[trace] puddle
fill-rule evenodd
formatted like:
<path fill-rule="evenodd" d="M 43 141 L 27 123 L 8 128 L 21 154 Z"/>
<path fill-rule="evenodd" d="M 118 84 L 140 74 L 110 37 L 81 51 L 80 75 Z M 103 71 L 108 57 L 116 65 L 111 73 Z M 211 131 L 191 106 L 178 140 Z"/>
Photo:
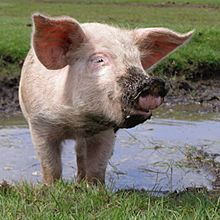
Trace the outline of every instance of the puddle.
<path fill-rule="evenodd" d="M 204 186 L 209 189 L 213 189 L 213 184 L 216 180 L 217 171 L 220 171 L 220 115 L 216 113 L 205 113 L 196 105 L 185 105 L 170 109 L 169 107 L 162 108 L 154 114 L 155 116 L 148 122 L 131 129 L 123 129 L 118 131 L 117 136 L 114 153 L 108 167 L 106 179 L 109 186 L 115 189 L 128 188 L 144 189 L 163 192 L 168 191 L 180 190 L 187 187 Z M 30 134 L 24 119 L 21 117 L 15 117 L 0 119 L 0 181 L 5 180 L 10 182 L 14 182 L 22 180 L 36 182 L 41 181 L 40 165 L 31 141 Z M 76 167 L 74 147 L 74 141 L 67 141 L 64 147 L 63 156 L 63 177 L 68 180 L 73 180 L 76 172 Z M 212 168 L 217 166 L 218 170 L 213 171 Z M 195 166 L 192 165 L 192 160 L 195 160 Z"/>

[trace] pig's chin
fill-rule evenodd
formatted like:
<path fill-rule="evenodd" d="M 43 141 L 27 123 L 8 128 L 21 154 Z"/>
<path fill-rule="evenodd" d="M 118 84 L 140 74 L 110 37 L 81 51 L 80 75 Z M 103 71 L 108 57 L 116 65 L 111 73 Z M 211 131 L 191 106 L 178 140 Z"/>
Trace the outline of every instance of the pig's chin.
<path fill-rule="evenodd" d="M 120 125 L 120 128 L 130 128 L 135 127 L 135 126 L 145 122 L 146 120 L 150 119 L 152 115 L 151 111 L 147 112 L 146 111 L 143 115 L 143 111 L 140 115 L 137 111 L 137 114 L 132 114 L 125 117 L 127 118 L 125 118 L 123 123 L 121 127 Z"/>
<path fill-rule="evenodd" d="M 163 98 L 159 96 L 148 95 L 146 96 L 140 96 L 138 99 L 137 107 L 132 110 L 131 110 L 129 114 L 125 114 L 123 124 L 122 122 L 122 126 L 119 127 L 121 128 L 131 128 L 137 125 L 142 123 L 151 118 L 152 114 L 152 110 L 153 110 L 160 106 L 163 102 Z"/>

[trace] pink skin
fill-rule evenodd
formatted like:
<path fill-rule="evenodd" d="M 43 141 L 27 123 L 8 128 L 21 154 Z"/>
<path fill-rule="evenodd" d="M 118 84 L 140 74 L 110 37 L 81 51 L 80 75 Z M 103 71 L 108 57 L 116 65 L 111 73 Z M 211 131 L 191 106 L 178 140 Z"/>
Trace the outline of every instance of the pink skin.
<path fill-rule="evenodd" d="M 152 110 L 158 107 L 162 104 L 163 100 L 163 98 L 159 96 L 157 97 L 150 95 L 149 95 L 142 97 L 141 95 L 139 98 L 139 105 L 141 110 L 145 111 Z"/>
<path fill-rule="evenodd" d="M 148 117 L 152 114 L 151 111 L 151 110 L 155 109 L 160 106 L 163 102 L 164 99 L 161 97 L 160 96 L 156 97 L 151 95 L 148 95 L 143 97 L 141 96 L 140 95 L 138 102 L 139 108 L 140 109 L 135 111 L 135 114 L 144 115 L 142 116 Z"/>

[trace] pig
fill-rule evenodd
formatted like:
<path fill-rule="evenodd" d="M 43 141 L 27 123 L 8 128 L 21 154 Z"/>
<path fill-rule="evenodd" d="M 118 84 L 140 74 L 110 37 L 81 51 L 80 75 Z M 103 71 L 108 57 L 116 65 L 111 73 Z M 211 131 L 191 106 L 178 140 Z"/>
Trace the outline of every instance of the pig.
<path fill-rule="evenodd" d="M 62 176 L 62 164 L 61 160 L 62 144 L 66 139 L 75 139 L 75 145 L 77 168 L 76 181 L 84 180 L 92 184 L 105 183 L 105 173 L 108 162 L 113 153 L 113 148 L 117 130 L 121 128 L 131 128 L 150 119 L 153 110 L 161 105 L 168 90 L 166 83 L 159 78 L 149 76 L 146 70 L 150 69 L 172 52 L 187 42 L 191 38 L 193 31 L 183 34 L 178 33 L 166 28 L 142 28 L 129 30 L 98 23 L 87 23 L 81 24 L 73 18 L 65 16 L 61 17 L 51 17 L 36 13 L 32 15 L 33 25 L 31 48 L 23 64 L 19 88 L 19 101 L 24 116 L 28 123 L 33 143 L 36 149 L 41 165 L 44 184 L 52 184 Z"/>

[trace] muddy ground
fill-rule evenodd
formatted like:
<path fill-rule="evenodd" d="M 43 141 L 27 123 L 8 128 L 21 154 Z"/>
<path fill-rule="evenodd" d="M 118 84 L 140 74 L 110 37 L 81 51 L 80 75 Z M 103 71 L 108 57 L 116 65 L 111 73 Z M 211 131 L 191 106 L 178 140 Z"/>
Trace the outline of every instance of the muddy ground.
<path fill-rule="evenodd" d="M 20 111 L 20 108 L 18 98 L 18 97 L 19 77 L 5 77 L 1 79 L 0 80 L 0 113 L 16 113 Z"/>
<path fill-rule="evenodd" d="M 169 105 L 183 104 L 194 103 L 199 104 L 203 107 L 205 111 L 214 112 L 220 112 L 220 80 L 216 79 L 198 80 L 195 82 L 188 80 L 175 79 L 177 80 L 169 80 L 170 86 L 170 90 L 166 98 L 165 102 Z M 0 80 L 0 113 L 18 113 L 20 110 L 18 98 L 19 77 L 5 77 Z"/>

